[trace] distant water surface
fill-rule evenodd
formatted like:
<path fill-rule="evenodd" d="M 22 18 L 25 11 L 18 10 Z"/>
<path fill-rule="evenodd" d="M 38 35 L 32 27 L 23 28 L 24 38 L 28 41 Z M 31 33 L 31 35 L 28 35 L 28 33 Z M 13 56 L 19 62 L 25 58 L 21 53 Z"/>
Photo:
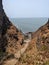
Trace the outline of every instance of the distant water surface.
<path fill-rule="evenodd" d="M 25 33 L 28 32 L 34 32 L 35 31 L 40 27 L 46 23 L 48 19 L 46 18 L 12 18 L 10 19 L 16 27 L 19 27 L 17 28 L 23 30 L 21 31 Z"/>

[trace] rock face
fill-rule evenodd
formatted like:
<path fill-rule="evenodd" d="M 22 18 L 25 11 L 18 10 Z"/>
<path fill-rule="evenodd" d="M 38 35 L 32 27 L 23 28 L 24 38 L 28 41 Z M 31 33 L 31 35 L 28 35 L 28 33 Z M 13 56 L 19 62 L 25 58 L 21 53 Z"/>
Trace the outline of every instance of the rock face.
<path fill-rule="evenodd" d="M 6 52 L 11 53 L 16 53 L 18 49 L 19 50 L 21 48 L 21 44 L 23 39 L 23 35 L 22 32 L 21 32 L 13 25 L 12 24 L 8 30 L 7 28 L 6 38 L 7 36 L 7 41 L 8 43 L 6 48 Z"/>
<path fill-rule="evenodd" d="M 3 10 L 2 1 L 2 0 L 0 0 L 0 15 Z"/>
<path fill-rule="evenodd" d="M 23 37 L 24 37 L 22 32 L 15 27 L 11 22 L 10 20 L 9 22 L 9 20 L 5 13 L 3 9 L 2 2 L 2 0 L 0 0 L 0 47 L 1 53 L 0 51 L 1 54 L 0 55 L 3 55 L 3 53 L 13 54 L 17 52 L 17 50 L 18 50 L 22 47 L 21 43 L 22 44 Z M 1 58 L 3 56 L 0 56 L 0 60 Z"/>

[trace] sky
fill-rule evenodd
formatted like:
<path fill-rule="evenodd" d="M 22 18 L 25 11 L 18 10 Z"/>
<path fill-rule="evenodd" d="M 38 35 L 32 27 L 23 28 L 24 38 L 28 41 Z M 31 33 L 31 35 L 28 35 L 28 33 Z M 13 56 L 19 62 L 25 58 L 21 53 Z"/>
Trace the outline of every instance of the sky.
<path fill-rule="evenodd" d="M 8 17 L 13 18 L 26 18 L 39 17 L 49 17 L 49 0 L 3 0 L 3 7 Z"/>

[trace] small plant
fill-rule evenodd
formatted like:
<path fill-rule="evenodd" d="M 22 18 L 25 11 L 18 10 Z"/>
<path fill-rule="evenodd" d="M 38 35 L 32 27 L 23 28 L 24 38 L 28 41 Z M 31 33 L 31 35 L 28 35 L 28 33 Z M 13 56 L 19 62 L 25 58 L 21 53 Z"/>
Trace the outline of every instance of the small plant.
<path fill-rule="evenodd" d="M 42 65 L 49 65 L 49 61 L 45 61 L 47 62 Z"/>
<path fill-rule="evenodd" d="M 43 41 L 47 39 L 46 38 L 44 35 L 42 38 Z"/>
<path fill-rule="evenodd" d="M 46 45 L 42 45 L 41 50 L 43 51 L 47 50 L 47 46 Z"/>

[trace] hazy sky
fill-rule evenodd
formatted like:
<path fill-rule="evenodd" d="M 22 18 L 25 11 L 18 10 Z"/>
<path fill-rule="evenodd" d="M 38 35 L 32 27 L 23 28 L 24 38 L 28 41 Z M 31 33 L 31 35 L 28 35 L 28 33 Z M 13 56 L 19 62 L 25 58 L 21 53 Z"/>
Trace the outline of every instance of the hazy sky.
<path fill-rule="evenodd" d="M 5 11 L 9 18 L 10 17 L 16 18 L 17 16 L 17 18 L 26 17 L 24 18 L 29 17 L 49 17 L 49 0 L 3 0 L 3 3 Z"/>

